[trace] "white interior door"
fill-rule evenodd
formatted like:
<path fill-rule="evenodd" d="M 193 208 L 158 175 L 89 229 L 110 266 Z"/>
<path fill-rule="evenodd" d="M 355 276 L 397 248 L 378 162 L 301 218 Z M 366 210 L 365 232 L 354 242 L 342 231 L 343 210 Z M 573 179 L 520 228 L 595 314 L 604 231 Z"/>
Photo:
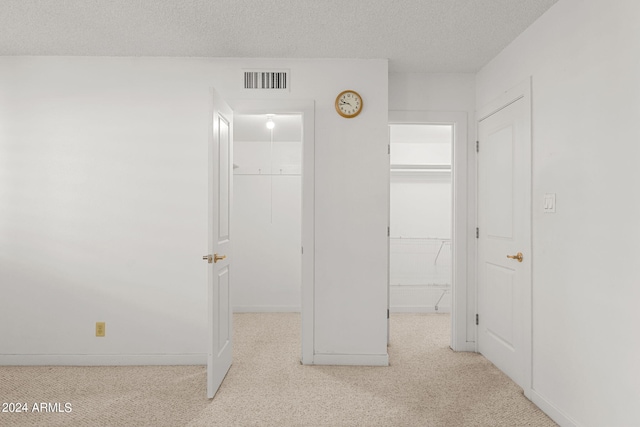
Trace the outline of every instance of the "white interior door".
<path fill-rule="evenodd" d="M 520 97 L 479 122 L 478 185 L 478 351 L 525 389 L 530 375 L 530 362 L 531 247 L 531 159 L 528 98 Z"/>
<path fill-rule="evenodd" d="M 213 398 L 230 368 L 232 361 L 232 309 L 230 299 L 230 274 L 232 262 L 231 229 L 231 218 L 233 178 L 233 149 L 232 126 L 233 115 L 231 109 L 215 90 L 212 90 L 212 121 L 209 142 L 209 208 L 208 212 L 209 226 L 209 254 L 204 257 L 208 262 L 208 334 L 207 393 L 209 398 Z"/>

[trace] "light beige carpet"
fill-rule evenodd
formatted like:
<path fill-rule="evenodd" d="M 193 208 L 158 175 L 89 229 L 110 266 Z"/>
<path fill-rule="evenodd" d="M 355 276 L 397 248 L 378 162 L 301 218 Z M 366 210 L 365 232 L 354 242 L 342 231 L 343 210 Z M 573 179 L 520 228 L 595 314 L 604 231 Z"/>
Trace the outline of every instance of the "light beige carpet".
<path fill-rule="evenodd" d="M 206 398 L 206 368 L 201 366 L 85 367 L 0 367 L 0 402 L 26 402 L 30 413 L 0 413 L 0 426 L 352 426 L 555 426 L 554 422 L 524 397 L 521 389 L 479 354 L 455 353 L 448 348 L 450 316 L 443 314 L 398 314 L 391 317 L 390 367 L 337 367 L 300 365 L 300 318 L 298 314 L 238 314 L 234 316 L 235 346 L 234 363 L 214 401 Z M 36 402 L 52 403 L 64 411 L 65 403 L 71 403 L 71 412 L 30 412 Z"/>

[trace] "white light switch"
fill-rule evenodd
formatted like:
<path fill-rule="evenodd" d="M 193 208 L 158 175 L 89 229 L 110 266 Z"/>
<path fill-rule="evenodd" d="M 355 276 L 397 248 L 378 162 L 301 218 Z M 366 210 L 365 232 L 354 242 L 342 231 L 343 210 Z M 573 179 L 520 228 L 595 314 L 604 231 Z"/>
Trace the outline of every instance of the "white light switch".
<path fill-rule="evenodd" d="M 556 194 L 554 193 L 546 193 L 544 196 L 544 212 L 547 213 L 555 213 L 556 211 Z"/>

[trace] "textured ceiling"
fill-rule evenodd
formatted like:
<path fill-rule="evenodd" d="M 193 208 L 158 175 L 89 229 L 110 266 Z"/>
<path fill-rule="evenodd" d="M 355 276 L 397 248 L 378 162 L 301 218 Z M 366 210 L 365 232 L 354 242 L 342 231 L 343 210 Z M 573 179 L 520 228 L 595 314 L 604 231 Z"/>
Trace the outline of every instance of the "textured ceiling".
<path fill-rule="evenodd" d="M 250 57 L 281 58 L 388 58 L 391 72 L 476 72 L 558 0 L 203 0 L 0 0 L 0 55 L 145 56 Z"/>

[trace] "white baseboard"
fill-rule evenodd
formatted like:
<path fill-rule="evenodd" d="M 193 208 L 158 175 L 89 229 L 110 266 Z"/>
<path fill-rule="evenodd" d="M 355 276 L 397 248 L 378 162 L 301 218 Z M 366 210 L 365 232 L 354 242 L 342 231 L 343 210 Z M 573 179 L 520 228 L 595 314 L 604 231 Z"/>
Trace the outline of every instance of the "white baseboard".
<path fill-rule="evenodd" d="M 375 354 L 370 355 L 336 354 L 314 354 L 313 359 L 313 365 L 338 365 L 361 366 L 389 366 L 389 358 L 388 354 L 375 355 Z"/>
<path fill-rule="evenodd" d="M 455 348 L 451 346 L 450 347 L 453 351 L 460 352 L 476 352 L 476 343 L 474 342 L 468 342 L 468 341 Z"/>
<path fill-rule="evenodd" d="M 30 355 L 0 355 L 0 366 L 43 366 L 47 365 L 60 366 L 126 366 L 149 365 L 207 365 L 207 360 L 206 353 L 197 353 L 195 354 L 151 354 L 129 355 L 116 354 L 112 355 L 72 354 Z"/>
<path fill-rule="evenodd" d="M 300 306 L 233 306 L 233 313 L 252 313 L 275 312 L 301 312 Z"/>
<path fill-rule="evenodd" d="M 530 400 L 535 404 L 546 414 L 554 421 L 558 424 L 563 427 L 579 427 L 580 425 L 576 421 L 559 409 L 543 396 L 538 393 L 534 390 L 531 390 L 530 395 Z"/>
<path fill-rule="evenodd" d="M 451 313 L 451 307 L 449 306 L 443 307 L 439 305 L 438 310 L 435 310 L 435 307 L 431 306 L 427 307 L 428 306 L 393 306 L 389 308 L 391 313 Z"/>

